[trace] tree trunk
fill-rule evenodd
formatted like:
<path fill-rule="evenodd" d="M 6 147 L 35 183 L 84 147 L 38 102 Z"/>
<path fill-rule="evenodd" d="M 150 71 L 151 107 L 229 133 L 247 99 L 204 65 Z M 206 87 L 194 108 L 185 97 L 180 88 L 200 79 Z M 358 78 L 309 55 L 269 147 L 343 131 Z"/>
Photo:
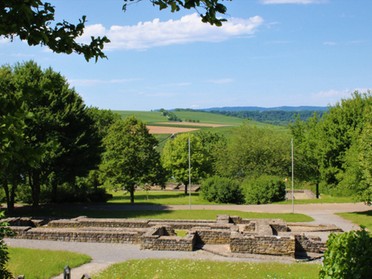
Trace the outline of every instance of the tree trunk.
<path fill-rule="evenodd" d="M 316 182 L 316 199 L 319 199 L 319 182 Z"/>
<path fill-rule="evenodd" d="M 188 183 L 184 183 L 185 189 L 184 190 L 184 194 L 187 195 L 188 193 Z"/>
<path fill-rule="evenodd" d="M 2 181 L 2 185 L 5 193 L 6 198 L 7 208 L 8 212 L 12 212 L 14 208 L 14 202 L 12 205 L 11 199 L 12 201 L 11 196 L 7 179 L 3 179 Z"/>
<path fill-rule="evenodd" d="M 134 204 L 134 195 L 135 187 L 133 186 L 131 186 L 130 189 L 129 193 L 130 191 L 130 200 L 131 204 Z"/>
<path fill-rule="evenodd" d="M 32 192 L 32 205 L 35 209 L 36 208 L 39 206 L 40 198 L 40 171 L 35 170 L 30 172 L 30 184 Z"/>

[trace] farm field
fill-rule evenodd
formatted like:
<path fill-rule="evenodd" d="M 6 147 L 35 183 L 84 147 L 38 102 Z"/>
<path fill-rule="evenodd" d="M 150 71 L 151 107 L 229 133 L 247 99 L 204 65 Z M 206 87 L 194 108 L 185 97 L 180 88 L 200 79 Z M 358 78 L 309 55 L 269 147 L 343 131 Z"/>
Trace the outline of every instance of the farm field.
<path fill-rule="evenodd" d="M 253 126 L 271 129 L 278 131 L 287 131 L 289 128 L 282 126 L 278 126 L 262 123 L 256 121 L 244 120 L 240 118 L 222 115 L 208 112 L 190 111 L 175 111 L 175 113 L 183 122 L 177 122 L 167 121 L 166 117 L 161 115 L 160 111 L 114 111 L 123 117 L 134 116 L 146 124 L 151 134 L 160 135 L 165 135 L 181 133 L 194 132 L 200 130 L 209 130 L 227 135 L 231 134 L 231 130 L 245 122 L 249 123 Z"/>

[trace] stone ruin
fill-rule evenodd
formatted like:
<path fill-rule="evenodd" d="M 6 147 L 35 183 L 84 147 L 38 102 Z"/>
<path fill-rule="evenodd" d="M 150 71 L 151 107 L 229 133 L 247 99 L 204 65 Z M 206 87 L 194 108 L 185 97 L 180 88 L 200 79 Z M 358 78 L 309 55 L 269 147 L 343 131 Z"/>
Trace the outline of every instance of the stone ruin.
<path fill-rule="evenodd" d="M 55 220 L 24 218 L 10 218 L 4 221 L 9 223 L 10 228 L 15 232 L 14 238 L 25 239 L 88 242 L 121 243 L 140 245 L 141 249 L 183 251 L 193 251 L 208 246 L 222 246 L 229 250 L 229 255 L 253 254 L 298 257 L 313 253 L 323 253 L 325 249 L 325 242 L 318 236 L 311 236 L 311 234 L 342 231 L 334 225 L 327 226 L 321 225 L 311 225 L 303 223 L 287 223 L 279 219 L 244 219 L 239 217 L 224 215 L 218 215 L 216 221 L 204 220 L 162 220 L 148 219 L 144 220 L 136 219 L 101 219 L 82 217 L 71 219 L 59 219 Z M 184 230 L 188 233 L 184 237 L 177 236 L 176 230 Z"/>

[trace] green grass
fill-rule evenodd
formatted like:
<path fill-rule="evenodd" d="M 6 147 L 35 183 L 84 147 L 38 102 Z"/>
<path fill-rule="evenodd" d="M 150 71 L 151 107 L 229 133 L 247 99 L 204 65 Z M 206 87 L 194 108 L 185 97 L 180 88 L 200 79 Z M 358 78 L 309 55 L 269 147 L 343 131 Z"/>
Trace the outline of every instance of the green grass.
<path fill-rule="evenodd" d="M 356 202 L 354 198 L 350 196 L 348 197 L 338 197 L 326 195 L 321 195 L 321 198 L 319 199 L 306 199 L 302 200 L 300 199 L 294 200 L 294 203 L 297 204 L 313 204 L 332 203 L 354 203 Z M 278 204 L 291 204 L 292 202 L 292 200 L 288 200 L 286 201 L 278 202 Z"/>
<path fill-rule="evenodd" d="M 144 260 L 132 260 L 122 263 L 113 265 L 99 274 L 93 277 L 99 279 L 110 279 L 115 278 L 138 279 L 155 278 L 168 279 L 175 278 L 190 279 L 207 278 L 216 279 L 223 278 L 230 279 L 237 278 L 241 279 L 248 278 L 253 278 L 257 279 L 264 278 L 291 278 L 295 279 L 308 278 L 318 278 L 318 274 L 320 269 L 320 265 L 316 264 L 292 263 L 294 264 L 268 263 L 256 263 L 220 262 L 193 260 L 175 260 L 148 259 Z"/>
<path fill-rule="evenodd" d="M 135 191 L 135 204 L 151 204 L 174 205 L 189 205 L 189 195 L 185 195 L 183 191 Z M 114 198 L 108 201 L 110 203 L 119 203 L 130 204 L 130 198 L 129 194 L 120 191 L 118 192 L 111 192 Z M 194 204 L 204 205 L 207 204 L 216 204 L 207 201 L 202 198 L 199 193 L 191 193 L 191 203 Z"/>
<path fill-rule="evenodd" d="M 368 210 L 370 211 L 359 212 L 345 213 L 338 213 L 337 215 L 341 216 L 341 217 L 351 221 L 356 224 L 362 226 L 366 227 L 368 230 L 368 231 L 372 233 L 372 210 Z"/>
<path fill-rule="evenodd" d="M 63 273 L 64 267 L 68 265 L 71 268 L 76 267 L 91 261 L 90 257 L 86 255 L 64 251 L 57 251 L 41 250 L 21 248 L 15 248 L 9 247 L 9 253 L 10 259 L 8 263 L 8 269 L 15 277 L 19 275 L 25 275 L 26 279 L 49 278 Z"/>

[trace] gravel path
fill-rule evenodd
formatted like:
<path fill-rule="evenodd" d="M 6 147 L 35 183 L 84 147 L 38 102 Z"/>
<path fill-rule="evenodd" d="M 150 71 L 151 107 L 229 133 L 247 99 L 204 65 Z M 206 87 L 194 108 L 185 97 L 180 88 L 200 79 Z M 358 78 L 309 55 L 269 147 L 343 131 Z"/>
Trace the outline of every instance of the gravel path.
<path fill-rule="evenodd" d="M 72 279 L 80 279 L 85 274 L 93 274 L 102 270 L 114 263 L 122 262 L 131 259 L 166 258 L 178 259 L 180 258 L 217 260 L 224 261 L 269 261 L 276 260 L 289 261 L 292 259 L 254 256 L 245 258 L 228 258 L 212 254 L 201 250 L 193 252 L 183 252 L 140 250 L 138 245 L 120 244 L 92 243 L 66 242 L 12 239 L 6 239 L 6 243 L 10 246 L 15 247 L 35 248 L 39 249 L 62 250 L 72 251 L 86 254 L 92 256 L 92 262 L 72 270 Z M 294 212 L 306 214 L 314 218 L 312 223 L 323 224 L 333 224 L 347 231 L 358 228 L 357 226 L 348 221 L 334 214 L 340 212 L 358 212 L 370 210 L 371 208 L 361 203 L 344 203 L 342 204 L 316 204 L 294 205 Z M 191 205 L 191 210 L 203 209 L 208 210 L 236 210 L 250 212 L 292 213 L 292 205 L 285 205 L 271 204 L 269 205 Z M 160 206 L 152 205 L 117 205 L 113 206 L 111 205 L 109 210 L 155 210 L 159 209 L 176 210 L 186 210 L 190 209 L 189 205 Z M 94 206 L 96 210 L 105 210 L 105 206 Z M 62 275 L 54 278 L 64 278 Z"/>

